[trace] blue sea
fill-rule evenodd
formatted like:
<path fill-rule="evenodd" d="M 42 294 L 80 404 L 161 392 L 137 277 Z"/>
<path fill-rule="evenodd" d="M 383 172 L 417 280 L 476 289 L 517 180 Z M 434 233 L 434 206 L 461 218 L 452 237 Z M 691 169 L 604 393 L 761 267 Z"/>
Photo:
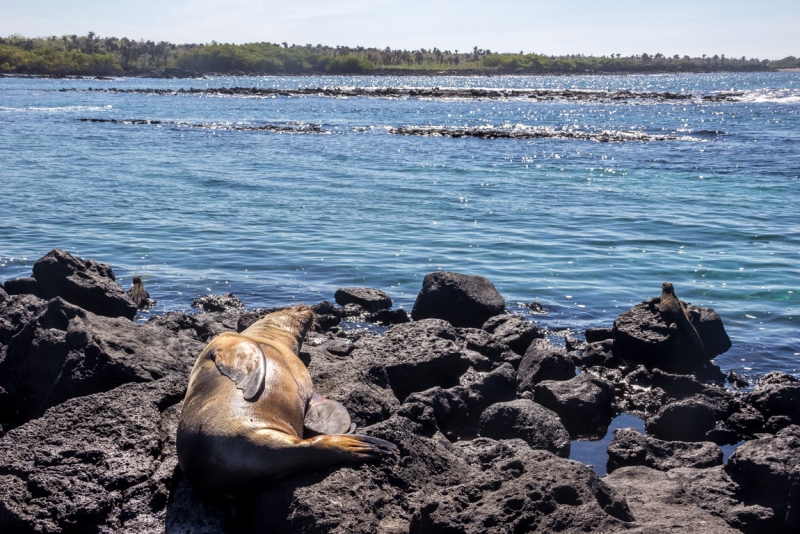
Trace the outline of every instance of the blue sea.
<path fill-rule="evenodd" d="M 715 363 L 750 378 L 775 369 L 799 375 L 800 347 L 800 72 L 780 73 L 546 77 L 217 77 L 184 80 L 0 78 L 0 280 L 29 275 L 34 261 L 54 247 L 111 264 L 124 288 L 139 274 L 158 304 L 150 313 L 190 309 L 192 299 L 207 293 L 235 293 L 251 308 L 330 300 L 340 286 L 372 286 L 390 293 L 396 305 L 411 309 L 425 273 L 440 269 L 482 275 L 492 280 L 512 311 L 527 315 L 542 327 L 579 334 L 588 326 L 610 326 L 616 316 L 642 300 L 659 295 L 662 281 L 672 281 L 680 298 L 720 313 L 734 346 Z M 90 89 L 367 87 L 623 90 L 692 94 L 686 100 L 604 99 L 534 101 L 523 97 L 498 100 L 300 96 L 251 97 L 198 94 L 169 95 L 83 91 Z M 628 132 L 676 138 L 604 143 L 588 139 L 491 139 L 393 135 L 391 127 L 426 126 Z M 319 126 L 323 133 L 281 133 L 235 129 L 260 125 Z M 741 92 L 736 101 L 708 102 L 702 96 Z M 532 316 L 525 304 L 538 301 L 550 314 Z M 163 121 L 159 124 L 131 124 L 130 120 Z M 118 120 L 123 122 L 85 122 L 76 119 Z"/>

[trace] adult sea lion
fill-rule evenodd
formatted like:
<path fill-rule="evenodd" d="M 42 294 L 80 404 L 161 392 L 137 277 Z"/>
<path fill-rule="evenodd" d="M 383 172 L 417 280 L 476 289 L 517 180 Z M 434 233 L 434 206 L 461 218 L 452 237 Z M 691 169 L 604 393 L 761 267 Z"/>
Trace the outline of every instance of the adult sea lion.
<path fill-rule="evenodd" d="M 211 493 L 233 495 L 256 488 L 295 472 L 322 469 L 337 465 L 370 461 L 390 454 L 398 448 L 393 444 L 374 437 L 350 434 L 354 428 L 346 410 L 341 404 L 314 393 L 310 376 L 298 355 L 303 340 L 313 322 L 313 312 L 305 306 L 297 306 L 266 315 L 241 333 L 225 332 L 213 339 L 198 358 L 191 373 L 177 432 L 177 449 L 179 465 L 188 478 L 201 489 Z"/>
<path fill-rule="evenodd" d="M 659 304 L 659 310 L 661 317 L 671 329 L 677 330 L 678 336 L 679 350 L 693 359 L 697 358 L 701 359 L 705 357 L 706 352 L 700 336 L 691 321 L 686 305 L 677 298 L 673 285 L 667 281 L 662 284 L 662 293 Z"/>
<path fill-rule="evenodd" d="M 139 308 L 151 307 L 157 302 L 150 298 L 148 293 L 143 284 L 141 277 L 135 276 L 132 281 L 132 286 L 127 292 L 127 294 L 136 305 Z"/>

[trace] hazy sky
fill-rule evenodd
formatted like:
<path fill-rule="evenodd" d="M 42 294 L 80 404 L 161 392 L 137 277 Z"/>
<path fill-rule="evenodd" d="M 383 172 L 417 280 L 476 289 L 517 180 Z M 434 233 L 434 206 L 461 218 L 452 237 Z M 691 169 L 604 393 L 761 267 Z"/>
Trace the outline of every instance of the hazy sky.
<path fill-rule="evenodd" d="M 127 3 L 104 0 L 29 0 L 23 1 L 0 0 L 0 35 L 21 34 L 27 36 L 82 34 L 92 31 L 99 35 L 170 41 L 175 43 L 228 42 L 239 43 L 259 41 L 401 48 L 431 48 L 471 50 L 473 46 L 494 51 L 557 54 L 581 53 L 598 55 L 650 53 L 708 55 L 718 54 L 776 59 L 791 55 L 800 56 L 800 0 L 672 0 L 660 2 L 625 0 L 614 1 L 592 0 L 555 1 L 533 0 L 467 0 L 459 2 L 434 0 L 343 0 L 339 1 L 305 0 L 272 1 L 262 0 L 139 0 Z"/>

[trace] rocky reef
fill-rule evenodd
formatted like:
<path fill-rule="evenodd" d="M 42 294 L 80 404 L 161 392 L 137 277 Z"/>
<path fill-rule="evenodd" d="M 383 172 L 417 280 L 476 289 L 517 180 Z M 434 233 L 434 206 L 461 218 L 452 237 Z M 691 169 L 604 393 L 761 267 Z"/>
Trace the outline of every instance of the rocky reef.
<path fill-rule="evenodd" d="M 54 250 L 35 263 L 32 277 L 4 282 L 0 297 L 0 532 L 293 532 L 388 533 L 582 532 L 690 530 L 701 532 L 793 532 L 800 519 L 800 380 L 782 373 L 767 373 L 748 392 L 730 389 L 712 359 L 732 346 L 718 313 L 686 304 L 687 316 L 703 342 L 704 354 L 682 350 L 680 335 L 660 317 L 658 298 L 646 300 L 618 317 L 614 324 L 585 331 L 585 340 L 568 338 L 564 348 L 521 316 L 509 313 L 490 280 L 442 271 L 427 276 L 411 315 L 392 306 L 391 296 L 373 288 L 341 288 L 330 302 L 312 305 L 318 324 L 300 352 L 318 392 L 345 405 L 362 433 L 395 442 L 399 453 L 383 461 L 290 476 L 255 494 L 233 500 L 199 494 L 177 467 L 175 432 L 190 369 L 208 340 L 226 330 L 242 331 L 268 310 L 243 309 L 232 295 L 205 298 L 196 305 L 217 311 L 170 312 L 140 324 L 132 321 L 137 308 L 115 280 L 112 267 Z M 601 478 L 586 465 L 568 459 L 571 440 L 602 437 L 613 417 L 624 411 L 646 419 L 645 434 L 632 429 L 618 429 L 608 449 L 608 474 Z M 346 327 L 354 317 L 389 326 L 382 334 Z M 743 442 L 725 463 L 719 446 Z"/>

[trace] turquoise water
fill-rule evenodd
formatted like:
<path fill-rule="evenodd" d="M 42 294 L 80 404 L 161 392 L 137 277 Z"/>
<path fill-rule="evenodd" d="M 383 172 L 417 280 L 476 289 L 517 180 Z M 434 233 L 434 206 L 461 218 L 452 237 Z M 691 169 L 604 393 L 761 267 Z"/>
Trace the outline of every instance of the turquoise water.
<path fill-rule="evenodd" d="M 629 306 L 660 293 L 661 281 L 673 281 L 680 298 L 719 311 L 735 346 L 716 363 L 750 377 L 775 369 L 798 374 L 800 353 L 800 218 L 800 73 L 656 76 L 397 78 L 347 77 L 67 80 L 0 78 L 0 280 L 29 274 L 34 260 L 55 247 L 112 264 L 123 287 L 139 274 L 158 303 L 155 312 L 188 308 L 195 296 L 232 291 L 251 307 L 331 299 L 338 286 L 363 285 L 384 289 L 400 305 L 410 309 L 425 273 L 439 269 L 481 274 L 492 280 L 514 311 L 525 312 L 519 305 L 538 300 L 551 314 L 530 318 L 553 329 L 608 325 Z M 57 91 L 62 89 L 234 87 L 460 87 L 662 91 L 690 93 L 697 97 L 686 101 L 562 101 L 297 97 L 257 98 Z M 679 140 L 614 143 L 559 139 L 465 139 L 392 135 L 386 128 L 407 125 L 521 127 L 624 131 L 677 136 Z M 319 124 L 324 134 L 292 134 L 234 130 L 233 125 L 290 125 Z M 162 120 L 166 125 L 81 122 L 78 118 Z M 699 97 L 733 90 L 744 93 L 737 102 L 705 102 Z"/>

